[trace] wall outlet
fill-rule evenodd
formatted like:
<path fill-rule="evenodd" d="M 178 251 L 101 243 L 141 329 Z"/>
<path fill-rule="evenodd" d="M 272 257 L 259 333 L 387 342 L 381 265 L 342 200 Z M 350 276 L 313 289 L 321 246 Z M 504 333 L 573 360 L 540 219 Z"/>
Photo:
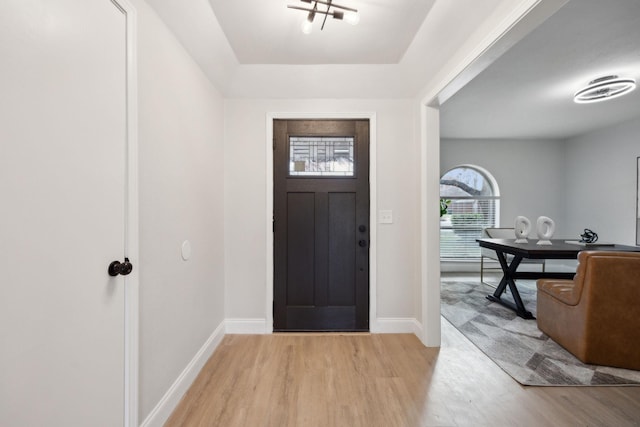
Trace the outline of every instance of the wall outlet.
<path fill-rule="evenodd" d="M 379 211 L 379 223 L 384 224 L 392 224 L 393 222 L 393 215 L 391 210 L 383 210 Z"/>

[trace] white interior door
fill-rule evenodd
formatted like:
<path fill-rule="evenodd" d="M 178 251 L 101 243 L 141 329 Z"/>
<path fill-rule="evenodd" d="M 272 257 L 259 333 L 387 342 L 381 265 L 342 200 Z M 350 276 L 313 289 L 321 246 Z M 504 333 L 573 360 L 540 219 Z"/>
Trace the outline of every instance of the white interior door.
<path fill-rule="evenodd" d="M 125 169 L 127 142 L 126 81 L 126 15 L 109 0 L 1 0 L 0 7 L 0 257 L 2 268 L 0 274 L 0 426 L 118 426 L 124 423 L 124 313 L 125 277 L 109 277 L 106 269 L 112 260 L 123 260 L 125 241 Z"/>

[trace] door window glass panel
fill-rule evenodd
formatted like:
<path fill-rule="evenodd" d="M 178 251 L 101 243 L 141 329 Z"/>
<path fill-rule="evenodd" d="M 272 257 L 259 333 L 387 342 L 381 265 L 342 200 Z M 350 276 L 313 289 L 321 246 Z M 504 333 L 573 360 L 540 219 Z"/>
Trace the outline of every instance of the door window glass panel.
<path fill-rule="evenodd" d="M 289 176 L 341 176 L 354 177 L 354 137 L 290 137 L 289 144 Z"/>

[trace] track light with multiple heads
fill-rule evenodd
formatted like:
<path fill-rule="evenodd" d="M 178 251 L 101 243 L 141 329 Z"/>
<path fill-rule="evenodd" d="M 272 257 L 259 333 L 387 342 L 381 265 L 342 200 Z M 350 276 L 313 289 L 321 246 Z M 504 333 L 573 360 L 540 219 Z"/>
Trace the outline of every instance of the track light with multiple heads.
<path fill-rule="evenodd" d="M 620 78 L 616 75 L 609 75 L 592 80 L 586 87 L 575 93 L 574 98 L 574 102 L 579 103 L 592 103 L 612 99 L 623 95 L 630 92 L 636 88 L 636 83 L 634 79 L 630 78 Z"/>
<path fill-rule="evenodd" d="M 325 24 L 328 16 L 331 16 L 335 19 L 344 21 L 352 25 L 357 25 L 360 19 L 357 9 L 352 8 L 336 4 L 331 0 L 324 1 L 322 0 L 299 0 L 310 5 L 306 7 L 292 5 L 288 5 L 288 8 L 292 9 L 301 10 L 307 12 L 307 16 L 302 23 L 302 29 L 303 33 L 308 34 L 312 32 L 313 24 L 316 14 L 324 15 L 323 21 L 320 29 L 323 30 Z M 319 8 L 319 4 L 327 7 L 323 7 Z"/>

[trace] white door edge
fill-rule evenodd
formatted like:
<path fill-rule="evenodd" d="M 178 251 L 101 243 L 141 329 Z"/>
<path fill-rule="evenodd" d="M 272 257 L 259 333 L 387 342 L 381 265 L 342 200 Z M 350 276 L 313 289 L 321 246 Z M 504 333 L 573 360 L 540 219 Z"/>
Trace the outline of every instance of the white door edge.
<path fill-rule="evenodd" d="M 128 427 L 138 426 L 138 375 L 139 331 L 139 235 L 138 162 L 137 84 L 137 17 L 135 7 L 127 0 L 110 0 L 125 15 L 126 23 L 126 132 L 125 199 L 125 239 L 124 256 L 128 257 L 134 266 L 133 273 L 125 277 L 124 284 L 125 288 L 124 327 L 124 403 L 123 426 Z"/>

